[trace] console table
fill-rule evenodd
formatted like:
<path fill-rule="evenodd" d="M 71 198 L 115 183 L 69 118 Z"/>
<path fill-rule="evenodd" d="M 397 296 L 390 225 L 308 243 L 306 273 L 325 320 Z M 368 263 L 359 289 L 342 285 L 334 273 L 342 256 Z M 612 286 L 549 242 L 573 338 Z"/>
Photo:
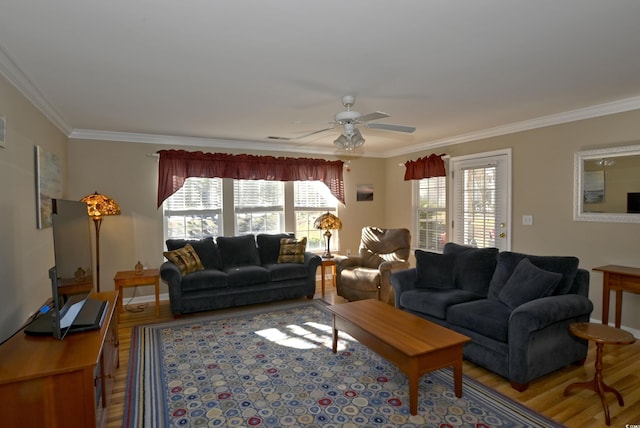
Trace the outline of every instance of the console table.
<path fill-rule="evenodd" d="M 69 334 L 62 341 L 51 337 L 29 336 L 20 331 L 0 347 L 0 427 L 63 427 L 68 428 L 105 427 L 107 418 L 107 411 L 118 365 L 118 340 L 116 315 L 117 291 L 91 294 L 92 298 L 108 301 L 107 315 L 100 330 Z"/>
<path fill-rule="evenodd" d="M 602 324 L 608 325 L 610 295 L 610 291 L 615 291 L 616 295 L 615 322 L 615 327 L 620 329 L 621 321 L 622 299 L 622 292 L 625 291 L 635 293 L 640 293 L 640 268 L 615 265 L 606 265 L 591 269 L 603 273 L 603 295 L 602 318 Z"/>

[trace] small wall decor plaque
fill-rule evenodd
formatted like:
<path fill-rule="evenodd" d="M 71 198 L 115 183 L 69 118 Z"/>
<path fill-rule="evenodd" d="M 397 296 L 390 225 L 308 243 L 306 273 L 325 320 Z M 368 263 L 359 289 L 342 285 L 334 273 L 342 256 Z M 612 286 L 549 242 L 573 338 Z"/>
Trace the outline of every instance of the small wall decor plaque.
<path fill-rule="evenodd" d="M 6 135 L 6 118 L 2 117 L 0 117 L 0 148 L 4 148 L 5 147 Z"/>

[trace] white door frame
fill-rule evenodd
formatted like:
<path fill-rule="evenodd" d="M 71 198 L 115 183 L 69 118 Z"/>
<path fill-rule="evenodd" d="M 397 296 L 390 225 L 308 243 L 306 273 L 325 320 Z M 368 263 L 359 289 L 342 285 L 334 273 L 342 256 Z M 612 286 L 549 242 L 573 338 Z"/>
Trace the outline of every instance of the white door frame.
<path fill-rule="evenodd" d="M 452 239 L 456 236 L 453 227 L 456 216 L 454 211 L 456 208 L 456 191 L 455 180 L 459 179 L 454 173 L 462 162 L 467 163 L 471 161 L 494 160 L 498 158 L 504 159 L 503 171 L 505 178 L 502 191 L 504 200 L 504 207 L 502 215 L 505 219 L 505 226 L 500 233 L 506 233 L 500 249 L 509 251 L 511 247 L 512 215 L 512 152 L 511 148 L 507 148 L 499 150 L 454 157 L 449 158 L 449 170 L 453 177 L 449 182 L 449 195 L 450 195 L 448 216 L 449 222 L 448 232 Z"/>

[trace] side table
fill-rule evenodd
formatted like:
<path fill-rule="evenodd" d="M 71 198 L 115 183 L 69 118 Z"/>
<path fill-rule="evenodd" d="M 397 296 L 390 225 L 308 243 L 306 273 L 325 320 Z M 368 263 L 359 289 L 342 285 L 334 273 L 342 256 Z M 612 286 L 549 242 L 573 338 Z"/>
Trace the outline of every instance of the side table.
<path fill-rule="evenodd" d="M 603 380 L 602 371 L 603 365 L 602 360 L 604 344 L 609 344 L 620 345 L 631 344 L 635 342 L 634 336 L 623 330 L 606 325 L 585 322 L 583 323 L 570 323 L 569 330 L 574 336 L 595 342 L 596 346 L 595 372 L 594 377 L 591 381 L 574 383 L 565 388 L 564 395 L 568 395 L 570 391 L 576 388 L 583 388 L 590 389 L 596 392 L 600 398 L 605 414 L 605 419 L 606 425 L 610 426 L 610 415 L 609 410 L 605 396 L 605 392 L 610 392 L 615 395 L 620 406 L 624 406 L 624 402 L 620 393 L 615 389 L 605 384 Z"/>
<path fill-rule="evenodd" d="M 138 273 L 134 270 L 128 271 L 118 271 L 114 277 L 115 288 L 118 292 L 119 305 L 119 311 L 123 311 L 123 295 L 122 288 L 127 287 L 146 285 L 154 285 L 155 289 L 155 313 L 156 317 L 159 316 L 159 269 L 147 269 L 142 271 L 142 273 Z"/>
<path fill-rule="evenodd" d="M 334 258 L 322 258 L 321 267 L 321 294 L 324 299 L 325 293 L 325 276 L 327 267 L 331 267 L 332 271 L 332 283 L 335 290 L 336 284 L 336 262 Z"/>
<path fill-rule="evenodd" d="M 619 328 L 621 324 L 622 296 L 624 291 L 635 293 L 640 293 L 640 268 L 615 265 L 606 265 L 591 269 L 603 273 L 603 293 L 602 324 L 608 324 L 610 291 L 615 291 L 616 300 L 615 311 L 615 327 Z"/>

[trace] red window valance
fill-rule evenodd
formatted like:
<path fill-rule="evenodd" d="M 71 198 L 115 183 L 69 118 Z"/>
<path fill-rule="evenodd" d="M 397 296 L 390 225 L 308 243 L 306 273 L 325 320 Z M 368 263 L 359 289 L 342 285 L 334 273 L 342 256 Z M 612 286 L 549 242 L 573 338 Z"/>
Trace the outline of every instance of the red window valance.
<path fill-rule="evenodd" d="M 190 152 L 182 150 L 162 150 L 158 152 L 160 156 L 158 179 L 158 208 L 162 205 L 163 201 L 180 189 L 188 177 L 226 178 L 255 180 L 290 181 L 322 181 L 340 202 L 345 203 L 343 175 L 343 161 L 328 161 L 320 159 L 263 156 L 243 154 L 237 155 L 218 153 Z"/>
<path fill-rule="evenodd" d="M 446 176 L 446 172 L 444 162 L 442 158 L 445 154 L 436 155 L 435 153 L 428 156 L 420 158 L 414 161 L 407 161 L 405 164 L 406 169 L 404 179 L 405 181 L 410 180 L 416 180 L 426 178 Z"/>

